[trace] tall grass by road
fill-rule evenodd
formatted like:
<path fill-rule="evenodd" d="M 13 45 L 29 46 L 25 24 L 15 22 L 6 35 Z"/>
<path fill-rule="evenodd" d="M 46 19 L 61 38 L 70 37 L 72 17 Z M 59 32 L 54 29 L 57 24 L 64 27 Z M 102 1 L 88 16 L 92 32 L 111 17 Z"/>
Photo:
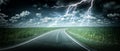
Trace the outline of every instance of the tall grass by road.
<path fill-rule="evenodd" d="M 30 39 L 40 35 L 46 32 L 56 29 L 57 28 L 0 28 L 0 48 L 6 47 L 9 46 L 20 43 L 22 42 Z"/>
<path fill-rule="evenodd" d="M 81 28 L 69 28 L 67 31 L 69 34 L 79 41 L 84 43 L 90 47 L 91 47 L 99 51 L 112 51 L 115 50 L 113 51 L 120 50 L 119 47 L 120 49 L 120 28 L 118 27 L 97 27 L 99 28 L 93 27 L 83 27 Z"/>

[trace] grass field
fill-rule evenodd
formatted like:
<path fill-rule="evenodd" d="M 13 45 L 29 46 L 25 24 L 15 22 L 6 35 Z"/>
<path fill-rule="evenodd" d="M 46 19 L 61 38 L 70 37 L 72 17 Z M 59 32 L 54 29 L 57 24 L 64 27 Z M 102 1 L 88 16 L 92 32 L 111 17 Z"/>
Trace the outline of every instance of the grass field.
<path fill-rule="evenodd" d="M 77 40 L 87 45 L 92 48 L 93 48 L 98 51 L 117 51 L 119 47 L 120 50 L 120 28 L 118 27 L 76 27 L 76 28 L 74 27 L 72 28 L 68 28 L 68 30 L 66 30 L 67 32 L 68 33 Z M 46 28 L 42 27 L 44 28 L 0 28 L 0 48 L 1 48 L 17 44 L 27 40 L 35 37 L 49 31 L 54 30 L 59 28 Z"/>
<path fill-rule="evenodd" d="M 84 43 L 90 47 L 95 49 L 99 51 L 114 51 L 112 50 L 116 51 L 119 51 L 120 49 L 120 28 L 116 27 L 97 27 L 99 28 L 91 27 L 86 27 L 88 28 L 83 27 L 81 28 L 69 28 L 67 31 L 69 34 L 79 41 Z"/>
<path fill-rule="evenodd" d="M 12 45 L 22 42 L 37 36 L 49 31 L 56 29 L 58 28 L 0 28 L 0 48 L 6 47 Z"/>

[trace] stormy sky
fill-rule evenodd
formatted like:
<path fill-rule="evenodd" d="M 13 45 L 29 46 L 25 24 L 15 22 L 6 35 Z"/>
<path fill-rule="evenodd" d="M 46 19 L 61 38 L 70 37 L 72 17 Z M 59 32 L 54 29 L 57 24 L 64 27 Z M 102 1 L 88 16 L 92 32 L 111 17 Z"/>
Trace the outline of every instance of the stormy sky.
<path fill-rule="evenodd" d="M 53 26 L 87 26 L 85 25 L 90 26 L 119 26 L 120 24 L 120 5 L 118 0 L 94 0 L 93 5 L 93 6 L 90 11 L 91 11 L 89 15 L 92 18 L 84 18 L 87 17 L 85 14 L 90 6 L 91 6 L 91 0 L 87 0 L 81 4 L 77 5 L 77 6 L 75 10 L 71 10 L 69 14 L 70 15 L 65 16 L 65 14 L 69 6 L 69 5 L 74 4 L 81 1 L 82 0 L 0 0 L 0 27 L 39 27 L 46 26 L 44 27 Z M 75 11 L 74 12 L 74 13 L 71 12 Z"/>

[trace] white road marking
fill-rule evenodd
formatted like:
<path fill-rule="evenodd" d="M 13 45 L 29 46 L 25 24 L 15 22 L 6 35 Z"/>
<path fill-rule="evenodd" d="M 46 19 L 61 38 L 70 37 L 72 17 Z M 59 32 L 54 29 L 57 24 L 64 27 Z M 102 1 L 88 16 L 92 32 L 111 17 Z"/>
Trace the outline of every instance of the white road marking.
<path fill-rule="evenodd" d="M 64 32 L 70 39 L 76 43 L 81 47 L 82 47 L 88 51 L 92 51 L 87 47 L 86 47 L 82 44 L 80 43 L 69 35 L 65 32 L 65 29 Z"/>
<path fill-rule="evenodd" d="M 49 34 L 55 31 L 56 31 L 58 30 L 54 30 L 49 32 L 48 32 L 41 35 L 32 39 L 19 44 L 12 46 L 0 49 L 0 51 L 2 50 L 6 50 L 18 47 L 28 43 L 39 38 Z"/>
<path fill-rule="evenodd" d="M 65 29 L 56 29 L 58 30 L 54 30 L 43 34 L 39 36 L 25 42 L 21 43 L 20 44 L 9 47 L 0 49 L 0 51 L 2 50 L 6 50 L 18 47 L 28 43 L 37 39 L 45 36 L 52 33 L 53 32 L 60 30 L 64 31 L 64 32 L 70 39 L 76 43 L 81 47 L 82 47 L 87 50 L 90 51 L 90 49 L 84 46 L 73 38 L 65 32 Z M 60 31 L 59 32 L 57 35 L 56 40 L 58 40 L 58 38 Z"/>
<path fill-rule="evenodd" d="M 60 32 L 58 32 L 56 36 L 56 42 L 58 42 L 58 37 Z"/>

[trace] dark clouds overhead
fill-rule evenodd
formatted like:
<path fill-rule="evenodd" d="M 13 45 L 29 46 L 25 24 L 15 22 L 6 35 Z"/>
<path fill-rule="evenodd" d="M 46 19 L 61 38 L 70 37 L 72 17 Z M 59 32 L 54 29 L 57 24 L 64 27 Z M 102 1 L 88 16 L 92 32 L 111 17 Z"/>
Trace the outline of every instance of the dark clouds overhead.
<path fill-rule="evenodd" d="M 0 13 L 9 16 L 4 18 L 5 19 L 1 18 L 0 17 L 0 21 L 3 20 L 1 21 L 5 20 L 3 21 L 8 20 L 6 21 L 8 25 L 10 23 L 11 23 L 15 25 L 16 23 L 16 25 L 20 24 L 24 24 L 32 21 L 33 23 L 40 24 L 45 23 L 50 24 L 47 22 L 53 21 L 51 20 L 57 19 L 55 18 L 60 16 L 58 15 L 64 15 L 68 6 L 69 5 L 80 1 L 82 0 L 0 0 Z M 105 21 L 105 22 L 109 22 L 109 25 L 114 25 L 118 24 L 119 26 L 120 22 L 120 5 L 118 0 L 94 0 L 94 2 L 92 10 L 92 16 L 96 17 L 98 21 L 106 20 Z M 89 2 L 85 2 L 80 5 L 79 4 L 76 10 L 77 12 L 76 16 L 80 16 L 81 12 L 82 14 L 89 8 L 90 4 L 90 0 L 86 0 Z M 24 13 L 21 17 L 21 14 L 24 12 L 28 12 L 31 14 L 24 15 Z M 1 14 L 0 16 L 2 17 Z M 4 24 L 6 25 L 5 22 Z M 3 24 L 2 22 L 1 24 Z"/>

